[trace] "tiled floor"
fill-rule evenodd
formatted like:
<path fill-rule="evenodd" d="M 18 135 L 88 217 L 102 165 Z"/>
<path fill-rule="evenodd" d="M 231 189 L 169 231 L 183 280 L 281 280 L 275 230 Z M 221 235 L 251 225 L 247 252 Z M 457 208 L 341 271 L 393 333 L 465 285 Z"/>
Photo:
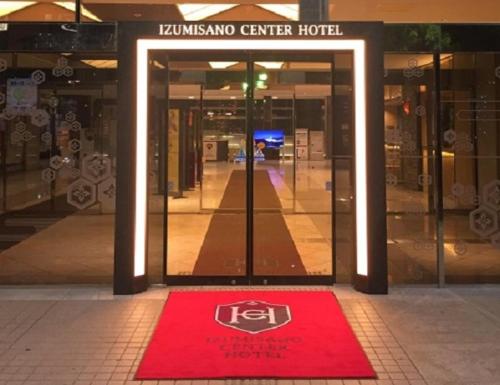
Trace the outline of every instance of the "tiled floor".
<path fill-rule="evenodd" d="M 460 287 L 444 289 L 422 288 L 393 288 L 389 296 L 368 296 L 355 292 L 347 286 L 335 286 L 334 290 L 346 315 L 378 374 L 378 380 L 240 380 L 215 381 L 175 381 L 176 385 L 447 385 L 500 385 L 500 286 Z M 113 297 L 108 287 L 54 287 L 46 286 L 36 288 L 0 287 L 0 385 L 57 385 L 140 384 L 132 378 L 169 292 L 164 288 L 155 288 L 136 296 Z M 165 384 L 174 385 L 173 381 L 144 381 L 143 384 Z M 279 289 L 305 290 L 297 286 Z M 201 288 L 184 288 L 181 290 L 198 290 Z"/>

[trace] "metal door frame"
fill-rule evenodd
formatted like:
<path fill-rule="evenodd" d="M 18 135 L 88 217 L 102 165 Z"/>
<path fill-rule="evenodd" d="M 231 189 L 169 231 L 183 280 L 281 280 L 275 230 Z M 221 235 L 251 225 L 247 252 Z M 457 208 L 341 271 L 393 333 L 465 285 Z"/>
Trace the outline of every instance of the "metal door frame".
<path fill-rule="evenodd" d="M 164 217 L 163 274 L 163 282 L 168 285 L 257 285 L 287 284 L 304 285 L 330 285 L 335 283 L 335 215 L 335 190 L 332 189 L 331 211 L 332 219 L 331 230 L 332 234 L 331 257 L 331 263 L 332 273 L 325 275 L 302 275 L 298 276 L 270 275 L 263 276 L 254 274 L 253 270 L 255 259 L 253 244 L 254 240 L 254 228 L 253 224 L 254 212 L 254 159 L 253 146 L 254 124 L 254 86 L 246 88 L 245 101 L 246 131 L 246 159 L 245 163 L 246 181 L 246 240 L 245 275 L 236 276 L 168 275 L 168 193 L 167 178 L 163 178 L 164 182 Z M 288 52 L 271 55 L 256 51 L 248 51 L 234 52 L 230 56 L 226 54 L 222 57 L 213 51 L 191 50 L 187 52 L 173 52 L 167 56 L 168 63 L 165 70 L 169 71 L 171 61 L 180 61 L 185 62 L 196 61 L 192 58 L 203 58 L 203 61 L 215 61 L 220 60 L 246 62 L 245 77 L 246 84 L 254 85 L 254 70 L 256 61 L 276 61 L 278 56 L 281 61 L 322 62 L 332 64 L 334 52 L 324 53 L 319 51 L 295 53 Z M 331 178 L 333 184 L 335 171 L 334 154 L 332 149 L 331 170 Z M 166 108 L 169 108 L 169 93 L 170 81 L 166 83 Z M 331 65 L 331 89 L 334 90 L 334 69 Z M 168 143 L 164 143 L 164 152 L 168 147 Z M 333 110 L 334 100 L 332 96 L 331 102 Z M 333 132 L 333 119 L 330 123 Z M 166 79 L 171 79 L 167 73 Z M 168 120 L 165 125 L 168 127 Z"/>

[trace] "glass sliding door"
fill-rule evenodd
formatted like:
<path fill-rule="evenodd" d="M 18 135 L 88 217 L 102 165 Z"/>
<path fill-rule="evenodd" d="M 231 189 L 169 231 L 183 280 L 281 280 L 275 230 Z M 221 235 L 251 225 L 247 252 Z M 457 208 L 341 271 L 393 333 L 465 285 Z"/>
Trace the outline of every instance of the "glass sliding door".
<path fill-rule="evenodd" d="M 302 277 L 312 275 L 331 276 L 333 271 L 332 234 L 332 161 L 328 138 L 332 137 L 329 117 L 331 100 L 331 62 L 275 61 L 255 61 L 254 66 L 254 96 L 253 143 L 254 147 L 253 186 L 253 270 L 257 283 L 273 282 L 273 276 L 285 276 Z"/>
<path fill-rule="evenodd" d="M 332 83 L 332 54 L 312 62 L 311 56 L 297 55 L 290 61 L 249 61 L 247 56 L 217 58 L 198 61 L 199 55 L 187 53 L 166 55 L 159 50 L 153 61 L 152 94 L 159 95 L 158 113 L 152 115 L 157 122 L 156 147 L 151 150 L 155 158 L 156 184 L 158 207 L 164 207 L 165 217 L 162 231 L 165 237 L 164 258 L 164 274 L 167 282 L 235 283 L 281 283 L 289 277 L 296 283 L 313 276 L 322 278 L 325 283 L 333 281 L 333 207 L 334 181 L 332 162 L 334 156 L 334 129 Z M 345 176 L 350 180 L 350 168 Z M 346 85 L 345 92 L 353 92 Z"/>
<path fill-rule="evenodd" d="M 245 62 L 231 61 L 191 61 L 171 60 L 164 64 L 169 69 L 168 100 L 168 125 L 164 139 L 167 143 L 167 155 L 163 156 L 167 202 L 166 250 L 167 276 L 224 277 L 246 276 L 247 243 L 246 212 L 246 117 L 245 98 L 246 68 Z"/>

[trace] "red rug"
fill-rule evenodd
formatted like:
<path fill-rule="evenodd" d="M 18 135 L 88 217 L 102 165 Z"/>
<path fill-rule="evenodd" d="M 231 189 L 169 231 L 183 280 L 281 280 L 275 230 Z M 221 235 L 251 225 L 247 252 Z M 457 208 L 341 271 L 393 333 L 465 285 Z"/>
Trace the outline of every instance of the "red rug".
<path fill-rule="evenodd" d="M 136 379 L 199 379 L 222 378 L 376 378 L 375 373 L 343 314 L 337 300 L 330 291 L 201 291 L 197 292 L 174 292 L 170 294 L 156 329 L 136 374 Z"/>

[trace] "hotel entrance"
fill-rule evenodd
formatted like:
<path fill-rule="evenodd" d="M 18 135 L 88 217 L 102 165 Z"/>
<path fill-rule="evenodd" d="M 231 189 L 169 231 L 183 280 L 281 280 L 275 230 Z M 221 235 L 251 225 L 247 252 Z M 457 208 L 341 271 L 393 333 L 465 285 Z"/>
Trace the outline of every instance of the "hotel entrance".
<path fill-rule="evenodd" d="M 335 269 L 344 280 L 348 279 L 350 246 L 340 250 L 339 258 L 334 253 L 335 238 L 348 245 L 350 227 L 352 154 L 351 143 L 353 122 L 352 105 L 352 53 L 260 55 L 256 53 L 228 57 L 195 53 L 166 55 L 163 50 L 151 53 L 150 66 L 152 112 L 153 150 L 149 152 L 152 172 L 149 179 L 150 199 L 150 226 L 157 226 L 162 213 L 164 217 L 165 244 L 163 257 L 149 256 L 160 261 L 168 284 L 211 281 L 233 284 L 247 282 L 265 284 L 273 282 L 312 282 L 333 283 Z M 335 231 L 335 211 L 339 211 L 340 236 Z M 205 61 L 192 61 L 196 57 L 205 57 Z"/>
<path fill-rule="evenodd" d="M 167 25 L 128 23 L 120 44 L 120 126 L 131 135 L 123 133 L 118 173 L 117 222 L 127 224 L 118 230 L 115 245 L 115 288 L 116 292 L 144 290 L 151 281 L 172 284 L 327 284 L 347 282 L 366 292 L 385 292 L 387 286 L 385 238 L 382 82 L 383 78 L 381 45 L 375 37 L 382 31 L 378 23 L 321 25 L 288 24 L 276 31 L 290 31 L 289 38 L 240 36 L 246 31 L 268 31 L 246 24 L 198 24 L 186 31 L 239 31 L 240 35 L 211 37 L 171 36 L 164 31 L 177 31 Z M 119 278 L 133 274 L 132 282 Z M 307 31 L 317 31 L 316 36 L 305 36 Z M 332 36 L 318 35 L 322 31 Z"/>

